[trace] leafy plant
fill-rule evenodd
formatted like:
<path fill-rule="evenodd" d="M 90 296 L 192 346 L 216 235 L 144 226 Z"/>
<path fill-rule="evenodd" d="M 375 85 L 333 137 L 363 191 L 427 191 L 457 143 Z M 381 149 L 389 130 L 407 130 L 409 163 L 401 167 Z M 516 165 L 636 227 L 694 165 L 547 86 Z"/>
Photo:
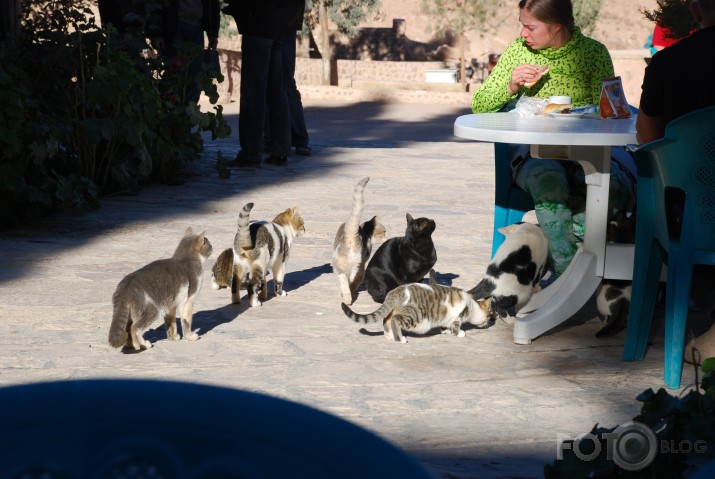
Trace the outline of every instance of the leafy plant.
<path fill-rule="evenodd" d="M 596 25 L 597 20 L 603 4 L 603 0 L 573 0 L 573 11 L 576 25 L 580 28 L 583 34 L 590 35 L 593 31 Z"/>
<path fill-rule="evenodd" d="M 195 45 L 179 46 L 179 56 L 169 61 L 152 55 L 145 38 L 131 44 L 122 41 L 112 28 L 98 28 L 88 0 L 30 0 L 22 3 L 21 35 L 0 44 L 0 120 L 4 126 L 0 133 L 0 198 L 4 206 L 0 218 L 6 227 L 66 208 L 96 208 L 103 195 L 135 191 L 148 182 L 181 183 L 184 166 L 200 156 L 203 146 L 201 131 L 211 131 L 214 138 L 227 136 L 230 130 L 223 118 L 221 106 L 215 105 L 219 94 L 212 78 L 223 79 L 219 72 L 203 71 L 197 81 L 214 105 L 214 112 L 201 112 L 196 104 L 184 100 L 191 81 L 187 73 L 189 60 L 203 51 Z"/>
<path fill-rule="evenodd" d="M 600 445 L 600 453 L 591 460 L 585 461 L 574 452 L 574 441 L 566 441 L 570 447 L 562 447 L 563 458 L 545 467 L 545 479 L 566 478 L 570 479 L 642 478 L 653 478 L 674 479 L 684 477 L 715 458 L 715 358 L 704 360 L 701 369 L 704 376 L 700 384 L 696 381 L 696 388 L 679 397 L 671 395 L 662 387 L 656 393 L 651 389 L 644 391 L 636 399 L 643 403 L 640 414 L 633 420 L 648 427 L 655 435 L 657 452 L 652 463 L 638 471 L 624 471 L 609 456 L 613 451 L 609 451 L 609 434 L 613 434 L 616 428 L 600 428 L 596 424 L 590 434 L 599 440 L 598 445 L 584 441 L 579 444 L 581 457 L 595 453 Z"/>
<path fill-rule="evenodd" d="M 645 9 L 641 11 L 647 19 L 661 25 L 666 29 L 666 36 L 675 39 L 683 38 L 689 35 L 692 31 L 697 30 L 699 26 L 690 12 L 690 0 L 658 0 L 656 9 L 650 11 Z"/>

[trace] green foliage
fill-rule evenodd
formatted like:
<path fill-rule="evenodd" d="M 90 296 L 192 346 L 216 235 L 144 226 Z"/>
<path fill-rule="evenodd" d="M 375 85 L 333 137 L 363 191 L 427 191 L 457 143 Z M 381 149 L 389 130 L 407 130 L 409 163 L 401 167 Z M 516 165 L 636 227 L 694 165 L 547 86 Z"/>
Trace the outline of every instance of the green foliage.
<path fill-rule="evenodd" d="M 575 23 L 581 30 L 584 35 L 590 35 L 593 31 L 596 25 L 597 20 L 603 4 L 603 0 L 573 0 L 573 6 Z"/>
<path fill-rule="evenodd" d="M 618 467 L 613 460 L 608 459 L 608 442 L 604 435 L 613 432 L 616 428 L 606 429 L 595 426 L 590 433 L 600 439 L 600 454 L 591 461 L 583 461 L 573 452 L 573 441 L 565 441 L 571 444 L 571 448 L 563 448 L 563 458 L 550 465 L 545 465 L 545 479 L 572 479 L 649 478 L 675 479 L 689 476 L 700 467 L 715 459 L 715 357 L 703 362 L 701 370 L 704 375 L 700 387 L 690 391 L 681 397 L 671 395 L 662 387 L 656 393 L 651 389 L 645 391 L 636 398 L 642 403 L 641 413 L 632 420 L 648 426 L 655 434 L 658 454 L 650 465 L 639 471 L 625 471 Z M 579 443 L 582 455 L 587 455 L 594 451 L 595 446 L 587 440 Z"/>
<path fill-rule="evenodd" d="M 308 28 L 312 30 L 321 22 L 320 13 L 321 4 L 325 6 L 329 21 L 331 21 L 336 25 L 339 32 L 349 37 L 354 36 L 358 30 L 358 25 L 372 18 L 378 13 L 381 6 L 380 0 L 306 0 L 306 23 Z"/>
<path fill-rule="evenodd" d="M 669 37 L 676 39 L 684 38 L 689 35 L 692 31 L 697 30 L 699 26 L 691 14 L 689 6 L 691 0 L 658 0 L 658 7 L 651 11 L 645 9 L 641 11 L 648 20 L 658 23 L 665 28 L 669 30 Z"/>
<path fill-rule="evenodd" d="M 481 35 L 486 35 L 495 32 L 500 25 L 495 19 L 499 17 L 498 13 L 505 8 L 513 8 L 516 16 L 516 8 L 511 5 L 504 5 L 503 0 L 422 0 L 422 9 L 431 20 L 431 26 L 434 32 L 446 32 L 450 30 L 459 35 L 474 30 L 479 29 Z"/>
<path fill-rule="evenodd" d="M 120 41 L 114 30 L 97 28 L 88 1 L 33 0 L 24 2 L 20 36 L 0 46 L 0 121 L 5 126 L 0 132 L 0 198 L 3 202 L 0 224 L 6 227 L 67 208 L 97 208 L 103 195 L 135 191 L 148 182 L 181 183 L 183 167 L 198 157 L 203 148 L 201 131 L 211 131 L 214 138 L 227 136 L 230 130 L 223 118 L 221 106 L 214 106 L 214 112 L 202 113 L 196 104 L 183 100 L 190 81 L 187 74 L 188 59 L 202 52 L 195 45 L 179 47 L 179 57 L 170 63 L 147 55 L 148 45 L 140 49 Z M 213 103 L 218 100 L 218 92 L 210 76 L 223 80 L 220 73 L 204 71 L 197 81 Z"/>

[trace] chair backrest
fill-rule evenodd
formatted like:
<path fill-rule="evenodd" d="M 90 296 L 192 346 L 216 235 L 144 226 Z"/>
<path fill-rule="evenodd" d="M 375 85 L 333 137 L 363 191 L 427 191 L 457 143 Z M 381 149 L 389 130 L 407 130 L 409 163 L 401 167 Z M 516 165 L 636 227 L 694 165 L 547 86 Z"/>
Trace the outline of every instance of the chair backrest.
<path fill-rule="evenodd" d="M 707 107 L 679 117 L 667 124 L 664 138 L 643 145 L 636 151 L 639 181 L 646 178 L 652 180 L 654 214 L 656 219 L 655 232 L 657 239 L 666 247 L 670 241 L 678 241 L 694 250 L 715 250 L 715 107 Z M 639 197 L 639 210 L 643 205 L 643 198 Z"/>

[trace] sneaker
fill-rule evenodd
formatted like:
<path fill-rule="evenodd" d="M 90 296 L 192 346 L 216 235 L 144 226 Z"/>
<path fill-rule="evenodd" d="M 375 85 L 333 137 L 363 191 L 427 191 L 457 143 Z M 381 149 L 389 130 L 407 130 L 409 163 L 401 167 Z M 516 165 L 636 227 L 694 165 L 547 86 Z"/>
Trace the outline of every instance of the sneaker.
<path fill-rule="evenodd" d="M 296 146 L 295 149 L 296 155 L 303 156 L 311 156 L 312 152 L 311 148 L 308 146 Z"/>
<path fill-rule="evenodd" d="M 288 158 L 287 156 L 283 156 L 271 155 L 265 159 L 265 162 L 268 163 L 276 165 L 283 166 L 287 164 Z"/>

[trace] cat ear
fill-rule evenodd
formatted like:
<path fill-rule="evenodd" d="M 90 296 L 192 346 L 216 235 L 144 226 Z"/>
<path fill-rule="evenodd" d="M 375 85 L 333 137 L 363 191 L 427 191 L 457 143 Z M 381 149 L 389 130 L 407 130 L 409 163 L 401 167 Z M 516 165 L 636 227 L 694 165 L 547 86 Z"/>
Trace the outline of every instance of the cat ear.
<path fill-rule="evenodd" d="M 413 217 L 408 213 L 406 215 L 407 223 L 409 224 L 413 221 Z"/>
<path fill-rule="evenodd" d="M 514 233 L 518 228 L 520 223 L 516 223 L 516 224 L 509 225 L 502 227 L 498 229 L 498 232 L 506 236 L 507 235 L 511 233 Z"/>
<path fill-rule="evenodd" d="M 193 231 L 191 227 L 188 227 L 185 231 L 184 235 L 186 236 L 188 235 L 192 235 L 193 233 Z"/>

